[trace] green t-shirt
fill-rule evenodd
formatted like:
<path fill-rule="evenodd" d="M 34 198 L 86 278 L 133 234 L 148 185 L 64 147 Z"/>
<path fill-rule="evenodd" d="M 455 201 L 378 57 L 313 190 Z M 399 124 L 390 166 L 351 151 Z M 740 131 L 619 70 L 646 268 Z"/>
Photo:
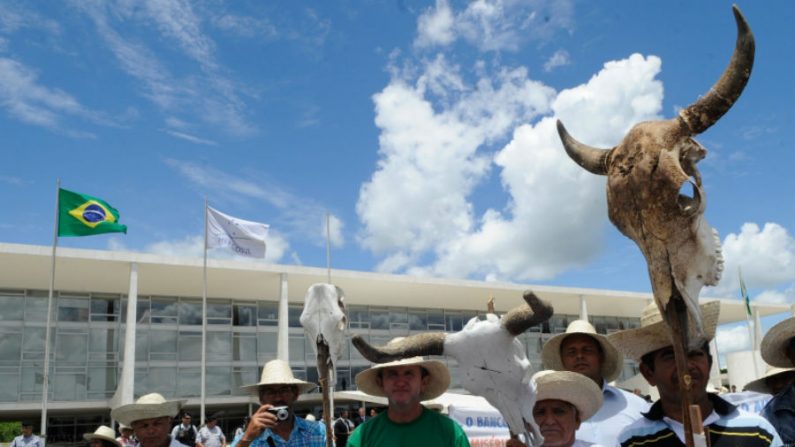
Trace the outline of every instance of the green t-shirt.
<path fill-rule="evenodd" d="M 386 412 L 365 422 L 353 431 L 347 442 L 346 447 L 420 447 L 424 446 L 445 447 L 469 447 L 468 439 L 460 425 L 445 415 L 436 412 L 423 407 L 423 411 L 419 418 L 407 423 L 396 423 L 390 420 Z"/>

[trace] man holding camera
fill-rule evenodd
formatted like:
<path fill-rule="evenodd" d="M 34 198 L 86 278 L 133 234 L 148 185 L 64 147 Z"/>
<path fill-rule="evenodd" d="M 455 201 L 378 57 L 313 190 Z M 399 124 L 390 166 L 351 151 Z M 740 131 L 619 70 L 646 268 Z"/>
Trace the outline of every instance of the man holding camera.
<path fill-rule="evenodd" d="M 251 417 L 244 433 L 233 441 L 232 447 L 325 447 L 326 439 L 326 432 L 324 424 L 295 417 L 293 406 L 299 395 L 317 386 L 295 378 L 288 363 L 278 359 L 265 363 L 259 383 L 241 388 L 257 395 L 261 406 Z"/>

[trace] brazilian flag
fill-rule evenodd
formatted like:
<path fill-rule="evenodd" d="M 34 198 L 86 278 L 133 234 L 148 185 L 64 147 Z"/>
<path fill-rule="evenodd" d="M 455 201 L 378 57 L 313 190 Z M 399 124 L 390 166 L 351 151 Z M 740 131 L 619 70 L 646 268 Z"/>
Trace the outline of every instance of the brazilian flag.
<path fill-rule="evenodd" d="M 86 236 L 107 233 L 120 232 L 127 233 L 127 227 L 118 223 L 119 217 L 118 211 L 106 202 L 98 198 L 74 192 L 59 188 L 59 213 L 58 236 Z"/>

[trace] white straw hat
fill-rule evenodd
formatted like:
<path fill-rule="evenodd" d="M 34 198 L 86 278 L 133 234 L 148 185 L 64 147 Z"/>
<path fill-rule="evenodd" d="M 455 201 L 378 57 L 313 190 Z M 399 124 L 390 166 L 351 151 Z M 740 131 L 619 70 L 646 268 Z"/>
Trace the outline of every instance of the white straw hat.
<path fill-rule="evenodd" d="M 288 363 L 279 359 L 275 359 L 266 363 L 261 374 L 261 379 L 259 383 L 250 385 L 243 386 L 240 388 L 254 394 L 258 394 L 259 387 L 269 385 L 286 385 L 297 386 L 300 393 L 304 393 L 318 386 L 317 385 L 295 378 Z"/>
<path fill-rule="evenodd" d="M 157 393 L 152 393 L 140 397 L 135 403 L 121 406 L 111 410 L 111 418 L 125 425 L 131 426 L 134 421 L 167 416 L 172 417 L 176 416 L 185 400 L 172 401 L 168 401 L 161 395 Z"/>
<path fill-rule="evenodd" d="M 761 377 L 748 383 L 744 386 L 743 391 L 753 391 L 761 393 L 772 394 L 770 389 L 767 383 L 767 379 L 780 374 L 791 373 L 795 373 L 795 368 L 785 368 L 768 366 L 765 374 Z"/>
<path fill-rule="evenodd" d="M 428 371 L 429 377 L 428 383 L 420 393 L 420 400 L 424 401 L 432 399 L 441 395 L 448 389 L 451 381 L 451 377 L 449 371 L 444 363 L 434 360 L 425 360 L 422 356 L 418 356 L 385 363 L 376 364 L 356 375 L 355 380 L 358 389 L 368 394 L 375 396 L 386 397 L 382 389 L 378 384 L 377 379 L 380 371 L 386 368 L 398 366 L 418 365 Z M 388 343 L 394 343 L 404 338 L 399 336 Z"/>
<path fill-rule="evenodd" d="M 771 328 L 765 335 L 762 340 L 760 348 L 762 357 L 766 363 L 772 366 L 786 368 L 795 366 L 785 354 L 785 350 L 790 339 L 795 338 L 795 317 L 793 317 L 782 321 Z"/>
<path fill-rule="evenodd" d="M 560 347 L 566 337 L 575 334 L 583 334 L 592 337 L 601 347 L 604 354 L 604 360 L 601 367 L 601 375 L 605 381 L 610 382 L 614 380 L 621 374 L 623 367 L 623 356 L 609 340 L 606 336 L 597 333 L 595 329 L 588 321 L 582 320 L 575 320 L 568 325 L 565 333 L 559 334 L 548 340 L 543 347 L 542 352 L 542 360 L 545 367 L 549 369 L 561 371 L 566 370 L 561 359 Z"/>
<path fill-rule="evenodd" d="M 640 327 L 617 332 L 607 336 L 613 345 L 627 357 L 639 362 L 643 355 L 673 345 L 669 326 L 663 320 L 656 303 L 650 303 L 643 311 L 641 315 Z M 711 341 L 714 337 L 720 309 L 720 301 L 712 301 L 700 305 L 705 336 Z M 695 325 L 689 317 L 690 341 L 696 338 Z"/>
<path fill-rule="evenodd" d="M 83 436 L 84 440 L 89 441 L 96 439 L 108 441 L 119 447 L 121 447 L 121 443 L 116 440 L 115 432 L 112 428 L 102 425 L 96 429 L 94 433 L 85 433 Z"/>
<path fill-rule="evenodd" d="M 581 374 L 569 371 L 562 371 L 544 370 L 536 373 L 533 377 L 536 387 L 536 403 L 545 400 L 558 400 L 568 402 L 577 408 L 581 421 L 585 421 L 598 411 L 603 402 L 603 393 L 593 380 Z"/>

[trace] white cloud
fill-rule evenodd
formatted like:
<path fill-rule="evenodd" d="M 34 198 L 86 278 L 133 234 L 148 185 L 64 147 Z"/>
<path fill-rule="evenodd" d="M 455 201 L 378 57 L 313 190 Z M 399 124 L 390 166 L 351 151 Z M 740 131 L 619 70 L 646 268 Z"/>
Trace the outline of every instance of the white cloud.
<path fill-rule="evenodd" d="M 441 57 L 426 66 L 413 85 L 399 76 L 374 97 L 381 155 L 375 174 L 361 187 L 357 210 L 364 227 L 359 239 L 363 246 L 382 256 L 379 270 L 460 277 L 473 276 L 496 279 L 545 279 L 573 266 L 586 264 L 599 250 L 606 217 L 603 179 L 583 171 L 565 155 L 555 129 L 554 117 L 561 117 L 577 137 L 592 144 L 614 145 L 633 123 L 654 118 L 661 108 L 662 86 L 654 78 L 661 68 L 659 58 L 634 55 L 626 59 L 607 63 L 588 83 L 559 93 L 527 78 L 526 70 L 501 71 L 491 79 L 485 76 L 468 86 L 458 74 L 459 67 L 449 67 Z M 501 182 L 506 194 L 506 206 L 488 209 L 477 217 L 471 195 L 495 166 L 500 169 Z M 486 151 L 491 142 L 511 139 L 493 158 Z M 534 125 L 524 124 L 544 114 L 548 115 Z"/>
<path fill-rule="evenodd" d="M 724 354 L 743 350 L 747 350 L 751 348 L 750 335 L 746 324 L 740 324 L 732 327 L 718 327 L 716 334 L 716 343 L 720 354 Z"/>
<path fill-rule="evenodd" d="M 217 142 L 211 140 L 205 139 L 183 132 L 172 130 L 166 130 L 165 132 L 175 137 L 198 144 L 214 146 L 217 145 Z"/>
<path fill-rule="evenodd" d="M 270 39 L 274 38 L 278 36 L 278 31 L 274 25 L 267 19 L 259 19 L 252 17 L 227 14 L 217 18 L 212 22 L 215 26 L 224 31 L 241 37 L 252 38 L 260 36 Z"/>
<path fill-rule="evenodd" d="M 723 241 L 722 247 L 725 264 L 724 273 L 720 283 L 708 292 L 720 296 L 738 296 L 739 286 L 738 268 L 741 267 L 744 281 L 749 289 L 765 289 L 778 288 L 795 283 L 795 238 L 781 225 L 774 223 L 766 223 L 761 229 L 757 223 L 745 223 L 738 234 L 729 233 Z M 775 300 L 776 293 L 771 290 L 766 293 L 764 299 Z"/>
<path fill-rule="evenodd" d="M 568 52 L 562 49 L 555 52 L 545 63 L 543 68 L 545 72 L 549 72 L 558 67 L 563 66 L 570 64 L 570 57 Z"/>
<path fill-rule="evenodd" d="M 437 45 L 444 46 L 452 43 L 455 39 L 455 35 L 453 30 L 454 20 L 453 13 L 447 0 L 437 0 L 435 7 L 429 9 L 419 16 L 418 21 L 418 34 L 414 44 L 419 47 L 424 47 Z"/>
<path fill-rule="evenodd" d="M 437 0 L 435 6 L 426 10 L 418 19 L 415 46 L 419 48 L 426 48 L 449 45 L 458 39 L 462 39 L 483 51 L 516 51 L 523 42 L 530 40 L 547 41 L 559 30 L 568 30 L 572 29 L 573 3 L 568 0 L 475 0 L 468 2 L 463 10 L 455 11 L 447 0 Z"/>

